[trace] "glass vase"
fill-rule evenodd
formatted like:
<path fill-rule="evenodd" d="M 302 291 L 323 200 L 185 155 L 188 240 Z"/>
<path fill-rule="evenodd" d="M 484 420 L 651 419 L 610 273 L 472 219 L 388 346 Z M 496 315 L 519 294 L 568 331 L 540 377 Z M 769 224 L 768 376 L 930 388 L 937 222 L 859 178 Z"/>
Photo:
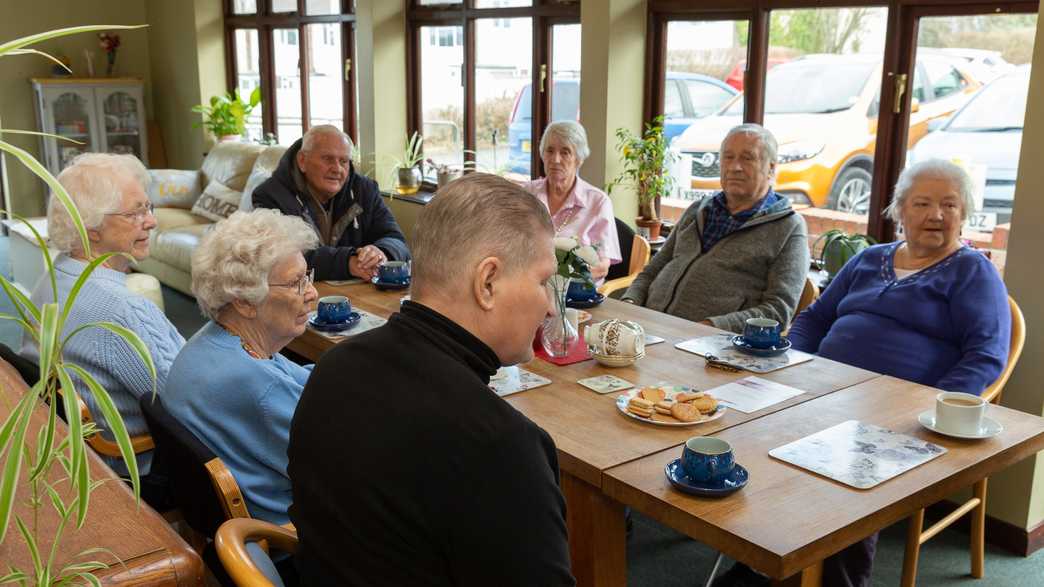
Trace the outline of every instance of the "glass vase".
<path fill-rule="evenodd" d="M 566 296 L 568 288 L 569 280 L 556 274 L 547 282 L 548 294 L 555 307 L 555 314 L 546 318 L 543 324 L 541 336 L 541 344 L 549 356 L 559 358 L 567 356 L 579 337 L 577 329 L 568 319 L 566 311 Z"/>

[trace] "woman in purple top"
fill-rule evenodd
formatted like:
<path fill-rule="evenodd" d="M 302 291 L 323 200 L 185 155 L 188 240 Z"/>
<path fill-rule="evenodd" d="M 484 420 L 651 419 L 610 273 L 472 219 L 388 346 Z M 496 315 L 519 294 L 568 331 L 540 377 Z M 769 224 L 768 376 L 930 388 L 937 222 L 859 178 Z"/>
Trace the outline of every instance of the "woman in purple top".
<path fill-rule="evenodd" d="M 579 177 L 578 170 L 590 152 L 584 127 L 574 121 L 558 121 L 550 124 L 545 131 L 540 143 L 540 151 L 545 170 L 546 177 L 523 184 L 523 188 L 541 200 L 548 208 L 551 215 L 556 237 L 574 237 L 582 245 L 595 245 L 598 251 L 600 262 L 591 268 L 592 277 L 600 282 L 608 272 L 610 265 L 618 263 L 622 260 L 612 203 L 606 194 Z"/>
<path fill-rule="evenodd" d="M 963 222 L 974 208 L 970 179 L 963 169 L 952 163 L 936 159 L 924 161 L 904 170 L 898 181 L 893 202 L 885 212 L 903 228 L 904 241 L 871 247 L 849 260 L 820 298 L 796 318 L 788 337 L 797 349 L 873 371 L 944 389 L 978 395 L 998 378 L 1006 364 L 1010 340 L 1011 317 L 1006 289 L 996 269 L 983 255 L 959 242 Z M 823 584 L 868 585 L 876 539 L 876 535 L 826 560 Z"/>

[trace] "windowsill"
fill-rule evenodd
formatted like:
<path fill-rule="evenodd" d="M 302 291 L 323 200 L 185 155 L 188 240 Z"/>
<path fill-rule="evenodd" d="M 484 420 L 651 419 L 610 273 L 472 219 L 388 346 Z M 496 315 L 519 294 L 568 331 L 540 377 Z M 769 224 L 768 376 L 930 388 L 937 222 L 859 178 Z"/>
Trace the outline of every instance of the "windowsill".
<path fill-rule="evenodd" d="M 427 205 L 435 195 L 434 191 L 429 191 L 422 187 L 419 191 L 413 194 L 405 195 L 386 191 L 382 191 L 381 195 L 390 199 L 400 200 L 414 203 L 422 205 Z"/>

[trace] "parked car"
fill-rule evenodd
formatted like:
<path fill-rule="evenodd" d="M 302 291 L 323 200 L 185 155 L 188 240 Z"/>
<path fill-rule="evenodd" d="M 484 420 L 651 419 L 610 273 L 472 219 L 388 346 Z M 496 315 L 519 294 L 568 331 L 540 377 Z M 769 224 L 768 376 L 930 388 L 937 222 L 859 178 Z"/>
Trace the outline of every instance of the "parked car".
<path fill-rule="evenodd" d="M 796 202 L 861 214 L 866 213 L 869 204 L 878 111 L 880 104 L 881 59 L 879 55 L 809 55 L 777 66 L 767 73 L 765 126 L 774 133 L 779 145 L 776 190 Z M 955 67 L 951 59 L 934 56 L 920 56 L 917 61 L 912 88 L 912 101 L 909 146 L 913 145 L 926 134 L 928 121 L 949 115 L 961 106 L 981 85 L 967 73 Z M 742 96 L 737 96 L 718 114 L 695 121 L 676 141 L 676 148 L 692 157 L 692 185 L 697 196 L 720 190 L 718 156 L 721 141 L 729 129 L 741 123 L 743 118 Z"/>
<path fill-rule="evenodd" d="M 1010 222 L 1022 137 L 1024 116 L 1027 103 L 1030 66 L 1019 66 L 1014 72 L 998 78 L 986 86 L 950 118 L 933 122 L 929 127 L 931 131 L 908 155 L 906 163 L 911 164 L 930 158 L 957 159 L 966 166 L 986 165 L 982 209 L 970 217 L 969 226 L 983 230 L 991 230 L 995 224 Z"/>
<path fill-rule="evenodd" d="M 1016 66 L 1006 61 L 1000 51 L 966 48 L 939 48 L 919 47 L 918 52 L 924 54 L 930 53 L 950 57 L 960 61 L 962 66 L 970 72 L 976 79 L 985 84 L 1003 75 L 1013 72 Z"/>
<path fill-rule="evenodd" d="M 665 83 L 664 133 L 668 142 L 681 133 L 696 119 L 715 113 L 731 98 L 737 94 L 736 90 L 719 80 L 705 75 L 679 72 L 667 72 Z M 532 84 L 526 84 L 516 97 L 508 128 L 509 159 L 509 171 L 528 175 L 530 171 L 531 152 L 534 147 L 531 137 L 532 113 Z M 579 79 L 557 81 L 553 86 L 552 107 L 552 120 L 579 119 Z"/>
<path fill-rule="evenodd" d="M 739 61 L 729 73 L 725 80 L 726 83 L 739 91 L 743 91 L 744 83 L 744 74 L 746 67 L 746 60 L 744 59 Z M 785 58 L 769 58 L 767 64 L 767 69 L 770 70 L 777 65 L 789 61 Z"/>

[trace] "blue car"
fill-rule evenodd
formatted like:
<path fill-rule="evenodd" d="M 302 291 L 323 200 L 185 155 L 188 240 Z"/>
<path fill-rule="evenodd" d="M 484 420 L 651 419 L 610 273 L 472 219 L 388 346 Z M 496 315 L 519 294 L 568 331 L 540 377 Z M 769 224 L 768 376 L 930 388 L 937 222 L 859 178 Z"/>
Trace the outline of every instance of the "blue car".
<path fill-rule="evenodd" d="M 701 74 L 668 72 L 665 81 L 664 133 L 668 143 L 697 119 L 715 113 L 738 92 L 732 87 L 717 79 Z M 516 98 L 508 129 L 508 170 L 513 173 L 530 175 L 531 153 L 535 146 L 531 136 L 532 114 L 532 84 L 526 84 Z M 555 81 L 552 99 L 552 120 L 579 120 L 579 79 Z"/>

